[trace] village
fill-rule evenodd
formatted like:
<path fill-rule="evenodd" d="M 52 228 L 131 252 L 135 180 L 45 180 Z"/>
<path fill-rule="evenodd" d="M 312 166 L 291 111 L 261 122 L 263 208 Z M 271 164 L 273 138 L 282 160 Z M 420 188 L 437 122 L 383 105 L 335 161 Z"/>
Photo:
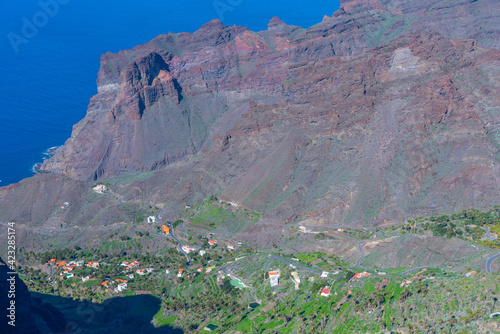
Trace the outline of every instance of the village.
<path fill-rule="evenodd" d="M 250 254 L 229 259 L 211 260 L 201 266 L 195 263 L 188 267 L 171 267 L 167 264 L 158 267 L 146 262 L 136 260 L 116 262 L 115 266 L 114 275 L 103 277 L 101 273 L 102 269 L 111 266 L 110 262 L 86 261 L 76 259 L 67 261 L 60 260 L 53 258 L 45 263 L 51 273 L 49 280 L 61 280 L 67 283 L 72 287 L 83 285 L 104 298 L 117 294 L 130 295 L 137 286 L 133 283 L 138 279 L 143 280 L 149 277 L 153 280 L 163 279 L 172 280 L 177 284 L 189 283 L 198 275 L 204 276 L 213 275 L 220 287 L 227 278 L 233 288 L 238 290 L 247 289 L 254 289 L 253 284 L 244 273 L 238 274 L 239 268 L 234 265 L 250 256 L 264 256 L 261 254 Z M 273 296 L 283 292 L 281 288 L 283 283 L 288 280 L 293 286 L 295 290 L 299 290 L 306 282 L 315 289 L 317 295 L 323 299 L 339 293 L 332 288 L 342 277 L 348 287 L 347 294 L 352 294 L 353 284 L 363 279 L 374 275 L 380 278 L 381 284 L 387 285 L 390 279 L 385 272 L 375 271 L 367 271 L 353 272 L 348 268 L 337 268 L 331 272 L 316 270 L 302 264 L 299 259 L 278 257 L 269 253 L 260 263 L 263 267 L 274 266 L 266 270 L 264 276 Z M 416 276 L 399 280 L 400 287 L 407 287 L 416 282 L 436 282 L 437 278 L 431 275 L 425 275 L 427 269 L 423 268 Z M 201 256 L 213 250 L 218 241 L 210 238 L 207 243 L 209 249 L 205 250 L 187 245 L 181 246 L 186 253 L 197 253 Z M 470 277 L 479 273 L 475 271 L 465 272 L 464 277 Z M 236 249 L 235 245 L 229 244 L 224 247 L 231 251 Z M 337 285 L 337 290 L 344 285 Z M 181 253 L 177 252 L 177 256 L 181 257 Z M 142 289 L 139 293 L 145 293 Z"/>
<path fill-rule="evenodd" d="M 361 298 L 360 294 L 368 288 L 364 301 L 355 305 L 354 309 L 359 315 L 376 316 L 384 311 L 383 303 L 386 299 L 380 291 L 392 291 L 402 296 L 423 293 L 441 284 L 448 284 L 459 277 L 470 279 L 477 276 L 481 283 L 485 276 L 475 271 L 467 271 L 461 274 L 454 274 L 433 268 L 422 268 L 380 271 L 372 268 L 355 268 L 332 255 L 317 253 L 284 254 L 277 252 L 256 252 L 238 239 L 219 237 L 211 233 L 190 240 L 183 234 L 181 244 L 165 242 L 174 238 L 172 224 L 159 224 L 166 249 L 159 253 L 146 254 L 142 252 L 104 252 L 88 250 L 55 251 L 37 256 L 33 254 L 33 259 L 45 259 L 41 266 L 46 275 L 44 280 L 33 279 L 26 281 L 32 290 L 100 303 L 111 298 L 149 294 L 161 299 L 163 307 L 159 312 L 155 324 L 160 325 L 175 318 L 174 310 L 196 297 L 208 300 L 220 298 L 226 293 L 223 303 L 247 304 L 250 313 L 266 309 L 266 305 L 274 305 L 280 300 L 287 300 L 292 296 L 301 300 L 315 299 L 317 303 L 332 303 L 339 312 L 345 303 Z M 225 313 L 214 313 L 218 308 L 207 308 L 198 311 L 211 315 L 211 321 L 200 325 L 202 329 L 215 330 L 222 322 L 217 319 Z M 189 255 L 190 262 L 186 262 L 185 254 Z M 186 318 L 179 323 L 191 321 Z"/>
<path fill-rule="evenodd" d="M 183 226 L 183 221 L 168 222 L 159 218 L 156 213 L 144 217 L 143 223 L 110 236 L 110 244 L 127 244 L 128 240 L 145 242 L 139 247 L 59 250 L 38 255 L 30 254 L 30 260 L 34 268 L 39 268 L 40 274 L 33 275 L 32 270 L 25 271 L 26 283 L 32 290 L 72 298 L 76 300 L 101 303 L 108 299 L 145 295 L 153 295 L 161 300 L 162 309 L 155 319 L 159 326 L 172 320 L 182 308 L 198 307 L 192 314 L 201 312 L 212 321 L 201 325 L 201 329 L 214 330 L 223 322 L 220 318 L 226 316 L 223 305 L 239 305 L 244 312 L 255 312 L 292 298 L 308 305 L 311 299 L 316 303 L 310 309 L 327 305 L 334 311 L 340 312 L 349 302 L 357 316 L 378 317 L 386 311 L 385 302 L 393 302 L 392 295 L 398 296 L 397 302 L 401 303 L 413 296 L 424 296 L 427 292 L 463 279 L 484 285 L 485 275 L 479 271 L 467 269 L 460 272 L 434 267 L 400 268 L 386 268 L 382 271 L 370 265 L 360 266 L 361 260 L 355 263 L 345 261 L 341 256 L 319 252 L 294 253 L 277 248 L 258 251 L 250 245 L 247 239 L 213 229 L 191 229 L 192 225 Z M 335 228 L 335 233 L 355 238 L 373 238 L 375 234 L 361 232 L 348 228 Z M 322 238 L 321 232 L 301 226 L 289 230 L 298 235 L 307 234 Z M 97 185 L 93 192 L 106 195 L 110 192 L 105 185 Z M 215 202 L 212 206 L 226 206 L 233 210 L 239 207 L 234 203 L 230 204 Z M 195 301 L 201 298 L 207 302 L 202 305 Z M 187 318 L 177 323 L 189 323 Z"/>

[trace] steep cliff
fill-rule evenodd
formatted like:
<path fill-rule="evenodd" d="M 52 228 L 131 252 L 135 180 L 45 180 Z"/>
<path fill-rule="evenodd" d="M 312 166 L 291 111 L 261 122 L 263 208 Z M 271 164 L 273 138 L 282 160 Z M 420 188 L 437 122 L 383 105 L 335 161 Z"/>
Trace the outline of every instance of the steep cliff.
<path fill-rule="evenodd" d="M 244 27 L 225 26 L 218 20 L 211 21 L 194 33 L 166 34 L 131 50 L 102 55 L 98 80 L 98 94 L 92 98 L 86 117 L 75 126 L 71 137 L 61 149 L 41 166 L 41 171 L 64 174 L 71 179 L 85 181 L 101 180 L 127 172 L 157 171 L 151 177 L 122 186 L 120 190 L 127 199 L 147 199 L 165 206 L 165 214 L 174 218 L 186 203 L 214 193 L 263 213 L 272 221 L 311 219 L 350 223 L 379 224 L 407 217 L 496 203 L 500 194 L 499 141 L 500 4 L 493 0 L 408 1 L 398 0 L 341 1 L 341 9 L 309 29 L 288 25 L 277 18 L 272 19 L 267 30 L 255 33 Z M 12 187 L 0 191 L 0 198 L 11 199 L 16 190 Z M 3 208 L 6 218 L 14 215 L 9 208 Z"/>

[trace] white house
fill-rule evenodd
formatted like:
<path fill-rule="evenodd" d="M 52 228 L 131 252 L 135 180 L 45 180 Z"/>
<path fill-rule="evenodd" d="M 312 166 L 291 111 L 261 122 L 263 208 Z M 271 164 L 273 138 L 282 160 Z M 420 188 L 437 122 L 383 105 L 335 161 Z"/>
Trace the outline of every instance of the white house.
<path fill-rule="evenodd" d="M 195 251 L 195 249 L 187 245 L 183 245 L 182 248 L 183 251 L 184 249 L 184 252 L 189 253 L 193 251 Z"/>
<path fill-rule="evenodd" d="M 105 185 L 99 184 L 93 188 L 93 191 L 97 193 L 102 194 L 107 190 L 107 187 Z"/>
<path fill-rule="evenodd" d="M 291 273 L 291 277 L 293 282 L 294 282 L 295 286 L 296 291 L 297 290 L 299 289 L 299 285 L 301 280 L 300 281 L 300 277 L 296 271 L 295 271 Z"/>
<path fill-rule="evenodd" d="M 270 283 L 271 287 L 277 286 L 279 283 L 280 272 L 278 271 L 270 271 L 268 275 L 269 275 Z"/>
<path fill-rule="evenodd" d="M 149 216 L 147 219 L 148 223 L 155 223 L 156 221 L 156 217 L 154 216 Z"/>

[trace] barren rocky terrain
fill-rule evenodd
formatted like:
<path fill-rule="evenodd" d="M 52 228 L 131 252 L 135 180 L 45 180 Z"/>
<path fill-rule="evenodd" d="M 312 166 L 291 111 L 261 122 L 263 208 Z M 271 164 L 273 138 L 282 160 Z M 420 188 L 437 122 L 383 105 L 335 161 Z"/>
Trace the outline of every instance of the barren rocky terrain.
<path fill-rule="evenodd" d="M 147 202 L 162 209 L 161 217 L 171 219 L 180 218 L 186 205 L 199 203 L 213 194 L 259 213 L 260 219 L 250 231 L 306 220 L 329 224 L 385 226 L 416 217 L 474 207 L 488 207 L 496 203 L 499 195 L 499 115 L 500 97 L 499 2 L 491 0 L 424 1 L 357 0 L 350 2 L 341 1 L 341 9 L 309 29 L 288 25 L 277 18 L 270 20 L 268 30 L 257 32 L 238 26 L 224 26 L 219 20 L 212 20 L 193 33 L 165 34 L 133 49 L 103 55 L 97 81 L 98 94 L 91 99 L 86 117 L 74 126 L 72 137 L 39 168 L 44 173 L 0 189 L 0 219 L 29 225 L 64 226 L 98 226 L 128 221 L 126 213 L 109 198 L 103 199 L 92 195 L 90 189 L 92 181 L 109 182 L 127 202 Z M 62 212 L 56 210 L 64 201 L 72 204 Z"/>

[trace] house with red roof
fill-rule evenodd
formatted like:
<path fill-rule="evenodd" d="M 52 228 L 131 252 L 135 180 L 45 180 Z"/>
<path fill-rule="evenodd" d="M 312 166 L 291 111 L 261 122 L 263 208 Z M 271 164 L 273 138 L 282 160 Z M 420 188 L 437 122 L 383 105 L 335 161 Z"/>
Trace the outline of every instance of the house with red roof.
<path fill-rule="evenodd" d="M 330 288 L 327 286 L 325 286 L 322 290 L 320 294 L 320 296 L 325 297 L 331 296 L 330 295 Z"/>

